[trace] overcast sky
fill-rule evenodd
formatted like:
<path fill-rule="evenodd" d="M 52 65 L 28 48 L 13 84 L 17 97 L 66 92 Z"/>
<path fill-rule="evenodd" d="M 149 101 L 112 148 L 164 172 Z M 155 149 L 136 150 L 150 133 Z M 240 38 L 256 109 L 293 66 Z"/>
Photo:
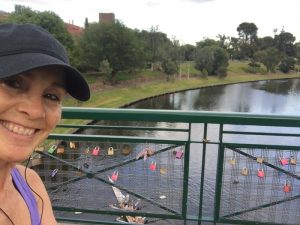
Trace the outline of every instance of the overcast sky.
<path fill-rule="evenodd" d="M 0 6 L 0 10 L 10 12 L 14 11 L 14 5 L 17 4 L 28 6 L 34 10 L 41 11 L 52 11 L 59 15 L 65 22 L 74 21 L 74 25 L 83 26 L 86 16 L 90 22 L 98 22 L 98 14 L 101 12 L 105 13 L 109 12 L 113 12 L 116 18 L 125 24 L 127 27 L 140 30 L 150 30 L 151 26 L 157 26 L 160 31 L 167 34 L 169 38 L 174 38 L 180 41 L 181 44 L 193 44 L 206 38 L 211 38 L 215 39 L 218 34 L 229 36 L 239 37 L 236 29 L 241 22 L 254 22 L 258 28 L 258 37 L 274 36 L 274 28 L 279 33 L 283 27 L 286 32 L 290 32 L 296 37 L 296 41 L 300 41 L 300 0 L 1 0 Z"/>

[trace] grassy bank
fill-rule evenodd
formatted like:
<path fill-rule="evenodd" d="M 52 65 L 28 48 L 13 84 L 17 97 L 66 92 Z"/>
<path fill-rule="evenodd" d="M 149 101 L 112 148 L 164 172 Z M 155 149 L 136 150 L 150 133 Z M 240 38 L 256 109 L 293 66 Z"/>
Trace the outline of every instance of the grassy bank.
<path fill-rule="evenodd" d="M 230 63 L 227 77 L 221 79 L 215 76 L 208 76 L 207 79 L 200 78 L 199 72 L 194 69 L 192 65 L 189 65 L 190 69 L 190 77 L 187 76 L 188 70 L 187 63 L 182 68 L 182 75 L 180 79 L 178 75 L 173 81 L 168 82 L 164 79 L 145 82 L 139 82 L 135 84 L 133 80 L 128 84 L 124 86 L 115 88 L 111 88 L 107 90 L 96 91 L 92 93 L 91 100 L 85 103 L 79 103 L 70 99 L 65 102 L 64 106 L 96 107 L 101 108 L 117 108 L 129 104 L 138 100 L 153 96 L 185 90 L 217 85 L 237 83 L 252 81 L 276 79 L 296 78 L 300 77 L 300 73 L 282 74 L 283 73 L 265 74 L 250 74 L 244 71 L 248 62 L 242 62 L 236 61 Z"/>
<path fill-rule="evenodd" d="M 165 79 L 146 82 L 141 82 L 134 84 L 134 83 L 120 87 L 107 89 L 93 92 L 91 98 L 88 102 L 78 102 L 70 98 L 64 102 L 64 106 L 88 107 L 105 108 L 117 108 L 131 103 L 136 101 L 154 96 L 180 91 L 210 86 L 245 82 L 263 80 L 279 79 L 300 78 L 300 74 L 295 73 L 291 74 L 250 74 L 244 71 L 247 65 L 247 62 L 231 62 L 228 71 L 228 76 L 221 79 L 215 76 L 210 76 L 205 79 L 201 78 L 196 70 L 192 69 L 190 64 L 190 73 L 189 80 L 186 74 L 188 67 L 185 65 L 182 70 L 183 75 L 180 80 L 178 76 L 175 80 L 167 82 Z M 58 132 L 64 133 L 69 132 L 69 130 L 63 129 L 57 129 Z M 84 121 L 68 121 L 68 123 L 80 124 Z"/>

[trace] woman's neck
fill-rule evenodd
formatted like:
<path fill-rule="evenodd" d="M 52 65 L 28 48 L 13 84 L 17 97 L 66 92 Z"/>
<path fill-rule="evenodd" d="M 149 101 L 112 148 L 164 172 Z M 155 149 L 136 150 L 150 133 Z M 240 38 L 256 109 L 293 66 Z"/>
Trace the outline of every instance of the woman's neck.
<path fill-rule="evenodd" d="M 9 183 L 10 180 L 12 179 L 10 174 L 11 170 L 15 165 L 14 163 L 1 162 L 0 160 L 0 197 L 1 195 L 1 194 L 5 189 Z"/>

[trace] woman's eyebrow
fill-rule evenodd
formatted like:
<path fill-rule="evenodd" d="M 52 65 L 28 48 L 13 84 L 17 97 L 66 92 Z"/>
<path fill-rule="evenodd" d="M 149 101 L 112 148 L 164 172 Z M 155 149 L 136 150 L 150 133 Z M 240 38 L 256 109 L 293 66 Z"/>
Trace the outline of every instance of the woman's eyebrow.
<path fill-rule="evenodd" d="M 58 82 L 56 81 L 52 83 L 52 86 L 60 88 L 66 90 L 66 85 L 62 82 Z"/>

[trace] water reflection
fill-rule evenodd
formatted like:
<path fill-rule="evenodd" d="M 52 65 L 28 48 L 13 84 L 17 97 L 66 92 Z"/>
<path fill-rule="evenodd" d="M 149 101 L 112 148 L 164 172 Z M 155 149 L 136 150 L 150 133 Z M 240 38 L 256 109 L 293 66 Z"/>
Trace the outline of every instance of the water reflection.
<path fill-rule="evenodd" d="M 150 109 L 160 109 L 183 110 L 216 111 L 227 112 L 246 112 L 258 114 L 278 114 L 297 115 L 300 108 L 299 94 L 300 90 L 300 79 L 289 79 L 287 80 L 280 80 L 262 81 L 239 84 L 209 87 L 161 96 L 134 104 L 129 108 Z"/>

